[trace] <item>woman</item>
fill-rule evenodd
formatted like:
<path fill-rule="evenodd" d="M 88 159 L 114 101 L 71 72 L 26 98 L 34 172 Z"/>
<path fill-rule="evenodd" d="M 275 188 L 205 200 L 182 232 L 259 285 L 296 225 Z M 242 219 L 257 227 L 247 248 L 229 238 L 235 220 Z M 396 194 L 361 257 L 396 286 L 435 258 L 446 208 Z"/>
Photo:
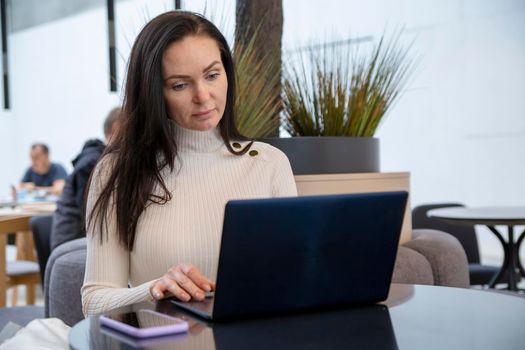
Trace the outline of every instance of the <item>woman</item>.
<path fill-rule="evenodd" d="M 155 18 L 144 27 L 132 48 L 126 83 L 122 125 L 116 139 L 94 171 L 89 190 L 86 208 L 88 247 L 85 281 L 81 291 L 84 314 L 89 315 L 152 298 L 161 299 L 170 293 L 183 300 L 203 300 L 205 292 L 214 291 L 225 202 L 229 200 L 296 195 L 296 187 L 288 160 L 282 152 L 264 143 L 248 141 L 239 134 L 235 126 L 233 113 L 235 84 L 232 58 L 226 40 L 213 24 L 199 15 L 187 12 L 168 12 Z"/>

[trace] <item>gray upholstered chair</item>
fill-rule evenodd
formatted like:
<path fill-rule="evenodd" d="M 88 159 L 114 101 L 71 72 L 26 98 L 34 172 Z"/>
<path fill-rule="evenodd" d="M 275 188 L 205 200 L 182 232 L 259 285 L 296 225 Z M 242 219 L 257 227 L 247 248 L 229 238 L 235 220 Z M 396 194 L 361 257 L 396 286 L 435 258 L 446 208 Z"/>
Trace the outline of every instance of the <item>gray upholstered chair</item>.
<path fill-rule="evenodd" d="M 421 284 L 465 288 L 469 288 L 469 274 L 467 258 L 464 249 L 456 238 L 444 232 L 430 229 L 416 229 L 412 231 L 412 239 L 399 247 L 392 280 L 393 283 Z"/>
<path fill-rule="evenodd" d="M 435 285 L 468 288 L 469 280 L 467 259 L 464 251 L 457 239 L 443 232 L 432 230 L 414 230 L 412 240 L 400 246 L 394 270 L 392 282 L 399 283 Z M 45 277 L 45 317 L 58 317 L 68 324 L 73 325 L 84 318 L 81 304 L 80 289 L 83 282 L 86 254 L 86 239 L 79 239 L 62 244 L 52 252 L 47 265 Z"/>
<path fill-rule="evenodd" d="M 469 265 L 469 273 L 471 285 L 488 285 L 494 277 L 499 272 L 499 267 L 481 264 L 478 242 L 475 229 L 473 225 L 471 226 L 446 222 L 438 219 L 428 217 L 427 212 L 434 209 L 453 207 L 462 207 L 465 205 L 458 203 L 440 203 L 436 204 L 421 205 L 414 208 L 412 212 L 412 226 L 416 229 L 434 229 L 446 232 L 458 239 L 465 251 Z"/>
<path fill-rule="evenodd" d="M 68 325 L 73 325 L 84 318 L 82 311 L 81 298 L 80 289 L 83 283 L 86 258 L 86 239 L 83 238 L 64 243 L 53 250 L 47 262 L 44 285 L 45 311 L 45 317 L 56 317 L 61 319 Z"/>

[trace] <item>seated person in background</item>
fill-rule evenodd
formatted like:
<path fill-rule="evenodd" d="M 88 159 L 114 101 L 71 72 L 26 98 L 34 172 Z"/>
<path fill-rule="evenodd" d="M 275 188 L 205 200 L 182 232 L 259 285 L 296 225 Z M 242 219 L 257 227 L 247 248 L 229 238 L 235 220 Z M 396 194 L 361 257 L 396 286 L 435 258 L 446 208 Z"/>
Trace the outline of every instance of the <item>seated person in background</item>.
<path fill-rule="evenodd" d="M 98 139 L 92 139 L 87 141 L 84 145 L 80 153 L 72 162 L 74 169 L 72 173 L 67 177 L 63 192 L 57 203 L 57 207 L 53 216 L 53 220 L 50 241 L 50 246 L 52 250 L 62 243 L 85 236 L 85 228 L 83 224 L 82 215 L 85 188 L 91 173 L 103 152 L 106 146 L 118 128 L 119 123 L 118 119 L 121 111 L 120 107 L 113 108 L 106 118 L 103 125 L 105 138 L 104 142 Z"/>
<path fill-rule="evenodd" d="M 31 166 L 24 175 L 20 184 L 20 188 L 25 188 L 32 192 L 33 189 L 44 190 L 47 194 L 60 195 L 64 186 L 67 174 L 64 168 L 60 164 L 51 162 L 49 156 L 49 148 L 46 144 L 40 143 L 36 143 L 31 146 Z"/>
<path fill-rule="evenodd" d="M 118 128 L 118 120 L 120 112 L 120 108 L 114 108 L 108 115 L 104 122 L 104 128 L 105 142 L 97 139 L 93 139 L 86 141 L 81 151 L 72 162 L 74 169 L 72 173 L 67 177 L 63 191 L 57 203 L 57 207 L 51 219 L 44 221 L 44 218 L 34 220 L 40 220 L 41 229 L 33 232 L 33 237 L 37 253 L 40 269 L 42 281 L 44 281 L 45 270 L 51 251 L 61 244 L 71 240 L 85 236 L 85 230 L 82 217 L 83 213 L 84 192 L 91 173 L 109 141 Z"/>

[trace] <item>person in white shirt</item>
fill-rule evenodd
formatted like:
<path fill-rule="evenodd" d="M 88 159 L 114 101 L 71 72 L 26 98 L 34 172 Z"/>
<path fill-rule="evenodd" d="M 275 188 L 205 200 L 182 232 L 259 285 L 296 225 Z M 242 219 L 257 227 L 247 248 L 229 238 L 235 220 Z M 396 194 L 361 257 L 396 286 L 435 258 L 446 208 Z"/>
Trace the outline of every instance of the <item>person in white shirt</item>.
<path fill-rule="evenodd" d="M 234 68 L 230 50 L 222 34 L 211 22 L 199 15 L 190 12 L 174 11 L 162 14 L 148 23 L 139 34 L 133 46 L 128 67 L 121 127 L 93 173 L 87 198 L 86 217 L 88 246 L 85 280 L 81 290 L 84 315 L 90 315 L 149 299 L 162 299 L 170 293 L 182 300 L 203 300 L 206 291 L 214 291 L 225 205 L 228 200 L 298 195 L 288 159 L 281 151 L 267 144 L 246 139 L 236 130 L 234 114 L 235 89 Z"/>

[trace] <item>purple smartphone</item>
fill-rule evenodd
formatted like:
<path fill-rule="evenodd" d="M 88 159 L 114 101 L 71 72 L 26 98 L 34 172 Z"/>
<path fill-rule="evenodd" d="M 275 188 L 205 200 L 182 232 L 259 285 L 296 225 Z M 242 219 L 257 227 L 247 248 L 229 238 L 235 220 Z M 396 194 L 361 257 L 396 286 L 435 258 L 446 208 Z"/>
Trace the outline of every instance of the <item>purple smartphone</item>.
<path fill-rule="evenodd" d="M 106 326 L 132 336 L 141 338 L 186 332 L 188 331 L 188 323 L 184 320 L 163 314 L 150 310 L 143 309 L 133 312 L 111 315 L 100 315 L 100 323 Z"/>

